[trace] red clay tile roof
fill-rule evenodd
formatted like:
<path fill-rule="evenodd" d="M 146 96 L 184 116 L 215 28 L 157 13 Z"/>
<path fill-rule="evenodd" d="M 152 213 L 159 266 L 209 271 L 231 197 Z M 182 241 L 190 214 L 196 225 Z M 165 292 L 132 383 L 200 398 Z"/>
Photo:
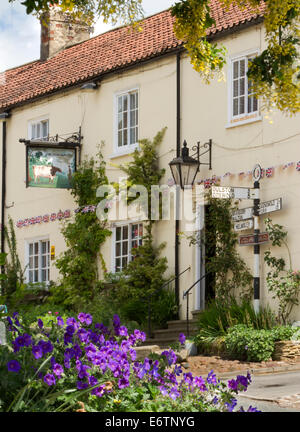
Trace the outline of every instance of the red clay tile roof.
<path fill-rule="evenodd" d="M 129 31 L 127 27 L 118 28 L 90 39 L 85 42 L 75 45 L 60 52 L 54 57 L 43 62 L 39 60 L 7 71 L 0 75 L 0 108 L 1 112 L 13 107 L 60 90 L 100 76 L 105 73 L 120 69 L 163 54 L 178 49 L 183 43 L 177 40 L 173 32 L 173 18 L 168 10 L 144 19 L 142 32 Z M 263 15 L 263 6 L 258 14 L 252 12 L 248 8 L 243 11 L 236 7 L 232 7 L 227 11 L 222 8 L 217 0 L 211 0 L 211 6 L 212 14 L 216 22 L 216 26 L 210 29 L 208 35 L 219 33 L 243 23 L 250 22 Z"/>

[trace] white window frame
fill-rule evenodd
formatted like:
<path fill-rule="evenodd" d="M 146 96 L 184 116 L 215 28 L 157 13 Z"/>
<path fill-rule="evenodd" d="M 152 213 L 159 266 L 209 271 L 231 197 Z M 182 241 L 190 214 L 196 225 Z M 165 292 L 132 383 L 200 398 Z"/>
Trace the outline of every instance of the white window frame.
<path fill-rule="evenodd" d="M 114 94 L 114 154 L 110 157 L 115 157 L 124 155 L 132 153 L 135 149 L 139 147 L 138 141 L 139 139 L 140 109 L 139 110 L 140 104 L 140 92 L 138 87 L 133 87 L 133 88 L 120 92 Z M 118 145 L 118 98 L 124 96 L 128 96 L 128 102 L 130 99 L 129 95 L 136 92 L 138 97 L 137 112 L 138 119 L 137 124 L 137 132 L 138 138 L 135 143 L 130 143 L 130 108 L 128 105 L 127 110 L 128 115 L 127 118 L 127 144 L 120 147 Z"/>
<path fill-rule="evenodd" d="M 248 107 L 248 85 L 248 80 L 246 75 L 248 68 L 248 60 L 253 57 L 257 56 L 259 53 L 259 49 L 255 49 L 253 50 L 249 50 L 234 56 L 230 57 L 228 61 L 228 106 L 228 123 L 225 128 L 230 128 L 258 121 L 262 119 L 260 112 L 260 102 L 258 98 L 257 103 L 257 111 L 255 111 L 248 113 L 248 108 L 245 111 L 245 113 L 238 115 L 233 116 L 233 68 L 234 62 L 240 60 L 245 59 L 245 75 L 246 79 L 245 86 L 245 107 Z"/>
<path fill-rule="evenodd" d="M 25 264 L 26 268 L 25 275 L 26 283 L 44 283 L 48 285 L 50 281 L 51 261 L 51 249 L 50 240 L 49 236 L 43 236 L 41 237 L 36 237 L 28 239 L 25 240 Z M 39 243 L 38 260 L 38 281 L 32 282 L 30 282 L 29 274 L 30 270 L 29 265 L 29 260 L 30 256 L 29 252 L 30 244 L 32 244 L 33 243 Z M 49 251 L 46 255 L 50 256 L 49 257 L 49 265 L 43 269 L 42 264 L 42 252 L 41 243 L 47 241 L 48 241 L 49 245 Z M 46 270 L 44 269 L 49 270 L 49 276 L 48 280 L 44 281 L 42 281 L 42 270 Z"/>
<path fill-rule="evenodd" d="M 31 140 L 43 140 L 48 141 L 49 137 L 49 116 L 44 116 L 34 119 L 30 120 L 28 123 L 28 139 Z M 46 123 L 47 121 L 47 136 L 43 137 L 43 136 L 33 138 L 32 133 L 32 129 L 34 125 L 42 125 L 42 123 Z"/>
<path fill-rule="evenodd" d="M 112 233 L 112 260 L 111 265 L 112 273 L 118 274 L 119 272 L 120 271 L 116 271 L 116 259 L 118 258 L 116 254 L 116 243 L 118 242 L 122 242 L 122 240 L 118 241 L 116 239 L 117 228 L 122 228 L 126 226 L 128 227 L 128 246 L 127 255 L 120 255 L 121 262 L 123 257 L 127 256 L 127 266 L 130 261 L 131 261 L 133 256 L 131 252 L 132 248 L 132 241 L 136 240 L 137 241 L 142 244 L 142 238 L 144 234 L 144 225 L 142 221 L 140 220 L 136 220 L 138 221 L 132 221 L 125 223 L 124 222 L 116 223 L 114 225 Z M 132 234 L 132 226 L 135 225 L 142 225 L 143 229 L 143 231 L 142 236 L 139 235 L 133 239 Z M 121 271 L 123 270 L 122 261 L 121 263 Z M 138 229 L 139 231 L 139 226 Z"/>

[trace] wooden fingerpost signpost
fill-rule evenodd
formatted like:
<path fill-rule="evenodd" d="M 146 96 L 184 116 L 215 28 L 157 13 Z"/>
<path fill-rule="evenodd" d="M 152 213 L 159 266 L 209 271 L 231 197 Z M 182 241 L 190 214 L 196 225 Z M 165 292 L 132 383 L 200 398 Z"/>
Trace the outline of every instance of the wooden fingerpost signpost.
<path fill-rule="evenodd" d="M 223 199 L 229 198 L 242 199 L 253 199 L 253 206 L 235 211 L 232 216 L 235 231 L 240 231 L 247 230 L 254 228 L 253 234 L 247 235 L 241 235 L 239 238 L 239 246 L 248 246 L 253 245 L 254 251 L 253 285 L 254 294 L 254 309 L 257 314 L 259 312 L 260 304 L 260 245 L 269 241 L 269 236 L 267 232 L 260 233 L 260 225 L 259 216 L 268 213 L 283 209 L 282 208 L 282 198 L 275 199 L 267 202 L 261 203 L 260 200 L 260 184 L 259 182 L 262 176 L 262 170 L 259 164 L 256 164 L 252 172 L 252 176 L 254 183 L 254 188 L 226 187 L 212 186 L 212 197 Z"/>

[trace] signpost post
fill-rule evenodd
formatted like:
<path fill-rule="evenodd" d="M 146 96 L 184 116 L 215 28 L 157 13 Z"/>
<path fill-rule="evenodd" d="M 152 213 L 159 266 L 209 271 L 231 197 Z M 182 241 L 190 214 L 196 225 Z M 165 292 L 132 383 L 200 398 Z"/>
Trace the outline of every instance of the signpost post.
<path fill-rule="evenodd" d="M 254 303 L 254 309 L 257 314 L 259 312 L 260 304 L 260 245 L 267 242 L 270 239 L 268 233 L 261 233 L 259 216 L 264 214 L 282 209 L 282 198 L 279 198 L 262 203 L 260 201 L 260 180 L 262 176 L 262 170 L 259 164 L 256 164 L 252 172 L 252 176 L 254 183 L 252 188 L 228 187 L 212 186 L 212 197 L 222 199 L 234 198 L 235 199 L 253 199 L 253 206 L 235 211 L 232 216 L 235 231 L 241 231 L 254 228 L 254 233 L 251 235 L 244 235 L 239 237 L 239 245 L 242 246 L 253 245 L 254 258 L 253 277 Z"/>
<path fill-rule="evenodd" d="M 259 193 L 260 189 L 260 185 L 259 181 L 261 177 L 261 169 L 260 165 L 256 165 L 253 170 L 252 175 L 254 182 L 254 187 L 258 192 L 257 196 L 254 200 L 253 212 L 254 224 L 254 271 L 253 275 L 254 295 L 254 309 L 257 314 L 259 312 L 260 294 L 260 250 L 259 237 L 260 231 L 259 220 L 259 216 L 260 198 Z"/>

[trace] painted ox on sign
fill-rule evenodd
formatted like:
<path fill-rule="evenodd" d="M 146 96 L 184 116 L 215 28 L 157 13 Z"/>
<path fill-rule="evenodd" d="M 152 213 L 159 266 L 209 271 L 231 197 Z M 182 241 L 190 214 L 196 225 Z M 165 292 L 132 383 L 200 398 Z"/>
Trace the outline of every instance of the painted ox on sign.
<path fill-rule="evenodd" d="M 52 166 L 33 165 L 32 169 L 33 169 L 34 180 L 35 184 L 41 177 L 44 178 L 49 178 L 49 183 L 54 181 L 54 177 L 55 177 L 57 172 L 62 172 L 60 168 Z"/>

